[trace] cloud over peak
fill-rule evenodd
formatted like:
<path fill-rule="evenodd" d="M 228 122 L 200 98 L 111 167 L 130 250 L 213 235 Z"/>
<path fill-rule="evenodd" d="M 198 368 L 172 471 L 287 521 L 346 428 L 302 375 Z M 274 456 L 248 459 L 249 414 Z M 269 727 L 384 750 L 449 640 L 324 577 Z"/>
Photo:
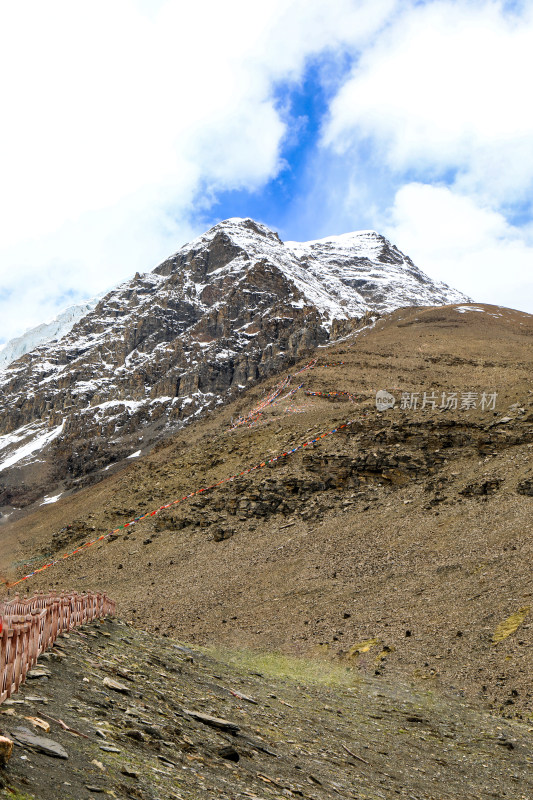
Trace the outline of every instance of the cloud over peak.
<path fill-rule="evenodd" d="M 0 68 L 4 125 L 0 133 L 0 265 L 0 340 L 55 313 L 64 298 L 85 299 L 139 270 L 146 270 L 219 217 L 254 214 L 254 199 L 269 191 L 271 199 L 265 222 L 275 225 L 281 218 L 287 238 L 308 238 L 360 228 L 421 229 L 420 185 L 433 187 L 432 204 L 442 204 L 438 189 L 444 187 L 454 194 L 454 203 L 444 204 L 452 216 L 465 198 L 496 225 L 509 225 L 504 236 L 529 248 L 528 227 L 515 221 L 529 216 L 533 175 L 533 115 L 528 101 L 533 49 L 533 5 L 529 2 L 509 4 L 495 0 L 335 0 L 271 0 L 259 5 L 239 0 L 203 0 L 187 5 L 177 0 L 94 0 L 88 5 L 59 0 L 4 4 L 0 21 Z M 328 65 L 307 85 L 310 65 L 323 62 Z M 295 113 L 291 101 L 300 92 L 302 101 Z M 304 92 L 322 92 L 320 104 Z M 240 207 L 234 207 L 232 192 L 239 193 Z M 446 271 L 439 277 L 452 283 Z"/>

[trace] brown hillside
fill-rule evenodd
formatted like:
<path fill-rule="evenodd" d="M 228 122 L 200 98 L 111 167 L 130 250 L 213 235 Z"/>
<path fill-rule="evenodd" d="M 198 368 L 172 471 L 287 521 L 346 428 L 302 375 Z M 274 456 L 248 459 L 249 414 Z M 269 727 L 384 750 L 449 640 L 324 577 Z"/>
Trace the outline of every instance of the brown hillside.
<path fill-rule="evenodd" d="M 404 675 L 427 686 L 446 686 L 461 694 L 482 699 L 507 714 L 532 714 L 533 691 L 527 679 L 532 667 L 533 586 L 531 579 L 533 484 L 533 316 L 489 305 L 461 312 L 455 306 L 399 310 L 345 341 L 317 350 L 318 365 L 292 381 L 304 385 L 294 396 L 268 409 L 254 426 L 230 430 L 231 419 L 248 412 L 277 382 L 273 379 L 247 392 L 237 402 L 191 426 L 147 456 L 98 484 L 1 528 L 0 557 L 10 580 L 25 573 L 23 562 L 38 566 L 50 553 L 61 554 L 125 521 L 258 463 L 350 420 L 350 426 L 288 457 L 165 511 L 58 564 L 21 585 L 33 591 L 40 588 L 106 589 L 118 602 L 121 617 L 191 642 L 283 651 L 345 659 L 366 675 Z M 441 393 L 466 392 L 497 393 L 495 409 L 445 410 L 439 408 Z M 401 392 L 436 392 L 437 409 L 400 409 Z M 396 408 L 377 412 L 374 400 L 379 389 L 392 391 L 397 401 Z M 356 401 L 304 395 L 304 391 L 352 393 Z M 499 623 L 515 615 L 503 633 L 517 630 L 495 644 L 493 638 Z"/>
<path fill-rule="evenodd" d="M 532 797 L 531 728 L 527 722 L 501 719 L 459 698 L 436 694 L 425 684 L 413 687 L 373 676 L 364 678 L 340 665 L 282 656 L 220 653 L 191 649 L 115 621 L 88 625 L 59 640 L 51 652 L 40 658 L 45 676 L 25 683 L 13 704 L 0 707 L 0 730 L 16 742 L 8 768 L 0 770 L 0 799 L 11 800 L 93 800 L 106 796 L 120 800 L 270 800 L 293 798 L 308 800 L 503 800 L 528 800 Z M 20 734 L 32 732 L 29 717 L 51 727 L 45 738 L 66 750 L 68 760 L 53 758 L 21 740 Z"/>

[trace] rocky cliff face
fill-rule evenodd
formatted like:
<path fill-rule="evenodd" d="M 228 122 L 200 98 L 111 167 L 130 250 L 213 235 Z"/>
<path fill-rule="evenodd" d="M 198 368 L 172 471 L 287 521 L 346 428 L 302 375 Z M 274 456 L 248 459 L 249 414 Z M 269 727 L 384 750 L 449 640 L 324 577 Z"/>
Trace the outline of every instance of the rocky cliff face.
<path fill-rule="evenodd" d="M 66 489 L 120 460 L 138 455 L 150 442 L 230 398 L 257 379 L 272 374 L 296 358 L 378 314 L 406 305 L 434 305 L 464 301 L 464 296 L 427 278 L 408 258 L 376 232 L 360 232 L 313 242 L 284 244 L 274 232 L 252 220 L 233 219 L 219 224 L 186 246 L 150 273 L 136 276 L 107 295 L 61 339 L 35 348 L 0 373 L 0 505 L 22 505 L 43 496 L 43 488 L 60 483 Z"/>

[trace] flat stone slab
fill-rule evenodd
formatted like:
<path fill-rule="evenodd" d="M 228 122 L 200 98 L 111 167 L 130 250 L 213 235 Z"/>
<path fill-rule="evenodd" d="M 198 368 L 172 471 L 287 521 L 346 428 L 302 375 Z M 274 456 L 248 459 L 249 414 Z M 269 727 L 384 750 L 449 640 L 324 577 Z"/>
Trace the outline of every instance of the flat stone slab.
<path fill-rule="evenodd" d="M 29 702 L 27 703 L 34 702 L 38 703 L 47 704 L 48 702 L 48 698 L 43 696 L 40 696 L 28 695 L 24 698 L 24 702 Z"/>
<path fill-rule="evenodd" d="M 105 677 L 103 681 L 103 685 L 112 690 L 126 695 L 131 695 L 131 689 L 119 682 L 107 677 Z"/>
<path fill-rule="evenodd" d="M 219 718 L 184 708 L 182 712 L 204 724 L 215 728 L 233 733 L 239 732 L 239 725 L 221 718 Z"/>
<path fill-rule="evenodd" d="M 34 679 L 47 678 L 51 677 L 51 671 L 41 666 L 37 666 L 28 671 L 26 677 L 28 679 Z"/>
<path fill-rule="evenodd" d="M 27 728 L 23 727 L 19 727 L 14 729 L 11 735 L 17 744 L 30 748 L 49 756 L 64 759 L 68 759 L 68 753 L 60 744 L 52 740 L 35 734 Z"/>

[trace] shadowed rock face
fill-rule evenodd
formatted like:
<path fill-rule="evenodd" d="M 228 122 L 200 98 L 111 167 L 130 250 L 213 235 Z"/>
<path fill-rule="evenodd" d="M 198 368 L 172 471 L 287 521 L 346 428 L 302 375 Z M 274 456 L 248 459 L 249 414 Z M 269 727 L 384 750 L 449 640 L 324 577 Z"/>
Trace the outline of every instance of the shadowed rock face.
<path fill-rule="evenodd" d="M 107 295 L 61 339 L 38 347 L 9 366 L 1 376 L 2 396 L 0 404 L 0 505 L 23 505 L 42 495 L 44 486 L 64 481 L 67 488 L 130 454 L 231 397 L 257 379 L 270 375 L 327 340 L 345 334 L 374 314 L 405 305 L 428 305 L 460 301 L 465 298 L 444 285 L 433 283 L 390 243 L 372 231 L 313 242 L 283 244 L 276 233 L 253 221 L 233 219 L 220 224 L 184 247 L 152 272 L 136 276 Z"/>

